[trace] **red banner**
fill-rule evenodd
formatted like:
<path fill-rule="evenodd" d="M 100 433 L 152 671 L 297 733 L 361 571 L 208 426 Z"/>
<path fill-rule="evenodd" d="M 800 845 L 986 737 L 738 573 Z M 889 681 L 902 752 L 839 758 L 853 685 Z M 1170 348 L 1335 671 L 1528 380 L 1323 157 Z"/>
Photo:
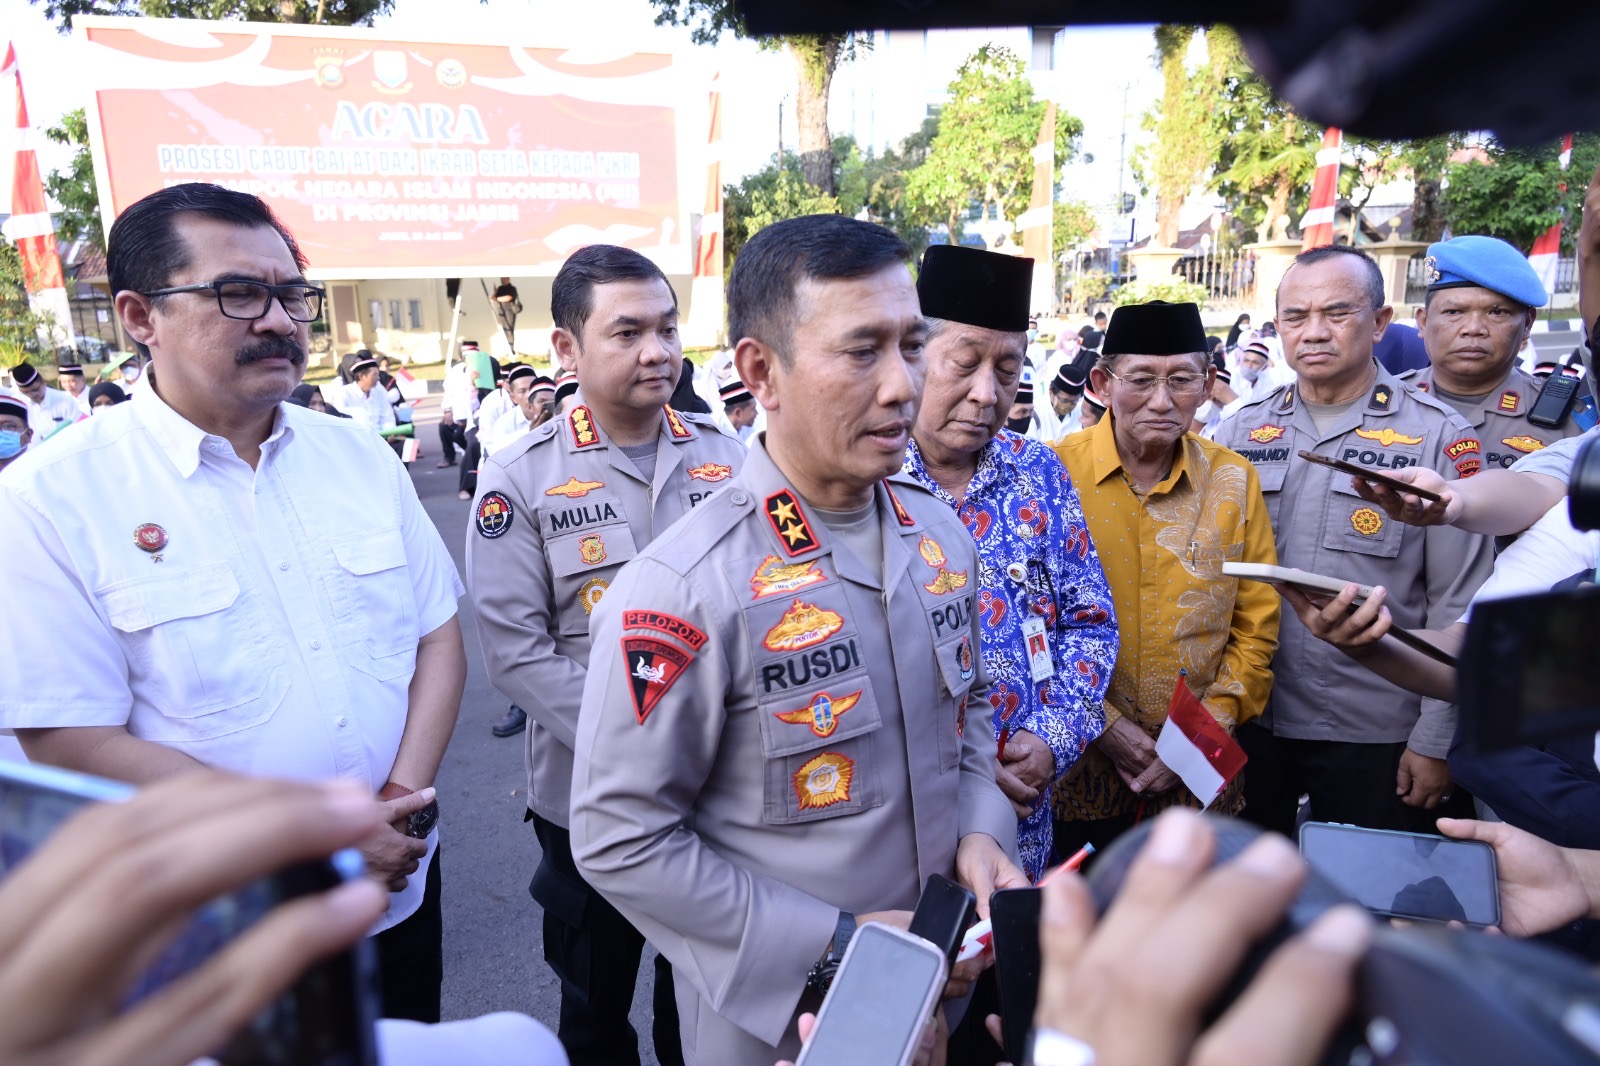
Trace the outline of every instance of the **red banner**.
<path fill-rule="evenodd" d="M 577 247 L 601 241 L 639 248 L 671 271 L 687 272 L 692 256 L 680 200 L 677 104 L 686 99 L 683 72 L 670 54 L 624 53 L 602 56 L 513 44 L 428 43 L 390 40 L 368 31 L 178 20 L 77 18 L 76 31 L 89 45 L 83 73 L 95 90 L 92 130 L 106 218 L 168 183 L 209 180 L 268 199 L 300 242 L 320 278 L 550 274 Z"/>

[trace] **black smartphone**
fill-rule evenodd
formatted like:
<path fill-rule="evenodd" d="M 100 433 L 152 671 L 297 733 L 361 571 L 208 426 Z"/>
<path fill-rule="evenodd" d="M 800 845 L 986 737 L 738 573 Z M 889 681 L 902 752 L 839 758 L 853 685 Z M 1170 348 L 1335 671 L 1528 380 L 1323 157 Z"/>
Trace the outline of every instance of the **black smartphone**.
<path fill-rule="evenodd" d="M 990 897 L 990 912 L 1004 1051 L 1009 1062 L 1027 1062 L 1028 1037 L 1036 1007 L 1041 964 L 1039 933 L 1041 891 L 1035 887 L 999 890 Z"/>
<path fill-rule="evenodd" d="M 969 889 L 942 875 L 934 874 L 929 876 L 919 899 L 909 926 L 909 932 L 930 942 L 945 956 L 948 965 L 953 966 L 964 935 L 976 916 L 976 897 Z"/>
<path fill-rule="evenodd" d="M 1445 922 L 1453 920 L 1477 927 L 1496 925 L 1500 922 L 1497 870 L 1493 848 L 1482 842 L 1450 839 L 1430 834 L 1409 833 L 1314 821 L 1302 824 L 1299 833 L 1300 849 L 1309 866 L 1374 914 L 1420 921 Z"/>
<path fill-rule="evenodd" d="M 1527 415 L 1529 423 L 1549 428 L 1559 428 L 1567 418 L 1581 384 L 1581 379 L 1553 373 L 1547 380 L 1540 394 Z"/>
<path fill-rule="evenodd" d="M 370 939 L 364 939 L 349 950 L 316 964 L 213 1057 L 224 1066 L 377 1066 L 375 1026 L 378 1000 L 375 963 Z M 217 951 L 284 900 L 329 889 L 365 873 L 361 853 L 347 848 L 324 861 L 298 864 L 204 905 L 134 984 L 123 1004 L 129 1006 L 199 968 Z M 126 784 L 40 765 L 0 760 L 0 880 L 35 852 L 59 826 L 88 803 L 125 801 L 136 791 Z"/>
<path fill-rule="evenodd" d="M 1484 601 L 1474 605 L 1460 657 L 1458 692 L 1460 734 L 1463 750 L 1475 753 L 1522 745 L 1537 745 L 1600 729 L 1600 694 L 1594 685 L 1593 664 L 1600 659 L 1600 588 L 1591 585 L 1568 590 Z"/>

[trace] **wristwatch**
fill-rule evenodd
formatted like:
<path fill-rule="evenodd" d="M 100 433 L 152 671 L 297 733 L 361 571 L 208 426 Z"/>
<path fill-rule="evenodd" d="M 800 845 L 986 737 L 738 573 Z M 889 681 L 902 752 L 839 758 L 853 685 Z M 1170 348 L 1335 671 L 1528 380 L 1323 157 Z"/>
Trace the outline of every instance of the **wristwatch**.
<path fill-rule="evenodd" d="M 1053 1029 L 1035 1027 L 1030 1033 L 1028 1051 L 1024 1066 L 1094 1066 L 1095 1054 L 1092 1047 L 1079 1039 Z"/>
<path fill-rule="evenodd" d="M 822 957 L 813 967 L 807 977 L 807 987 L 826 997 L 856 928 L 856 917 L 849 912 L 841 911 L 832 942 Z"/>

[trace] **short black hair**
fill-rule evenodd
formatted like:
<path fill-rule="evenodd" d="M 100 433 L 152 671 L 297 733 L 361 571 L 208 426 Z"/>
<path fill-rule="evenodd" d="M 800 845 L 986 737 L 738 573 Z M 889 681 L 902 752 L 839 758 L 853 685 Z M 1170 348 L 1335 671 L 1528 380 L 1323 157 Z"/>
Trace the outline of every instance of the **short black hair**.
<path fill-rule="evenodd" d="M 1303 265 L 1307 266 L 1341 257 L 1353 257 L 1364 263 L 1368 273 L 1368 295 L 1373 311 L 1382 308 L 1386 302 L 1382 272 L 1376 261 L 1368 253 L 1349 245 L 1330 244 L 1307 250 L 1296 255 L 1289 269 Z"/>
<path fill-rule="evenodd" d="M 909 263 L 911 251 L 904 241 L 885 227 L 839 215 L 816 215 L 783 220 L 761 229 L 740 249 L 727 285 L 729 339 L 735 343 L 748 336 L 772 348 L 786 367 L 791 360 L 790 343 L 796 309 L 795 293 L 803 280 L 840 280 L 868 276 L 895 264 Z"/>
<path fill-rule="evenodd" d="M 1098 322 L 1099 321 L 1107 318 L 1106 312 L 1100 311 L 1095 313 L 1094 317 L 1094 321 Z"/>
<path fill-rule="evenodd" d="M 597 244 L 581 248 L 569 256 L 554 279 L 551 298 L 551 312 L 554 325 L 578 337 L 592 311 L 592 291 L 596 286 L 631 280 L 660 280 L 666 285 L 677 308 L 676 294 L 661 268 L 648 258 L 635 250 L 615 245 Z"/>
<path fill-rule="evenodd" d="M 113 296 L 122 291 L 144 292 L 165 287 L 173 274 L 185 268 L 191 260 L 191 251 L 177 231 L 176 221 L 181 214 L 193 214 L 247 228 L 272 227 L 281 237 L 302 274 L 309 263 L 291 233 L 261 198 L 208 183 L 192 182 L 166 187 L 131 204 L 114 222 L 109 233 L 106 258 L 109 285 Z M 149 355 L 147 346 L 134 342 L 140 355 Z"/>

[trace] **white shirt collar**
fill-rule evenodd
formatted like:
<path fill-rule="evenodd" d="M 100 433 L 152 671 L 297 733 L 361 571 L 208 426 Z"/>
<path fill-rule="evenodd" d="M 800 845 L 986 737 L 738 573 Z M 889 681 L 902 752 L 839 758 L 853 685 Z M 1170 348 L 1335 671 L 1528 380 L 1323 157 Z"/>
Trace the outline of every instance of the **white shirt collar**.
<path fill-rule="evenodd" d="M 162 399 L 154 388 L 137 389 L 132 398 L 133 409 L 179 474 L 186 479 L 198 469 L 202 445 L 209 441 L 220 441 L 225 439 L 207 433 L 183 417 Z M 279 440 L 291 431 L 281 402 L 275 410 L 272 431 L 262 445 L 263 454 L 270 452 Z"/>

